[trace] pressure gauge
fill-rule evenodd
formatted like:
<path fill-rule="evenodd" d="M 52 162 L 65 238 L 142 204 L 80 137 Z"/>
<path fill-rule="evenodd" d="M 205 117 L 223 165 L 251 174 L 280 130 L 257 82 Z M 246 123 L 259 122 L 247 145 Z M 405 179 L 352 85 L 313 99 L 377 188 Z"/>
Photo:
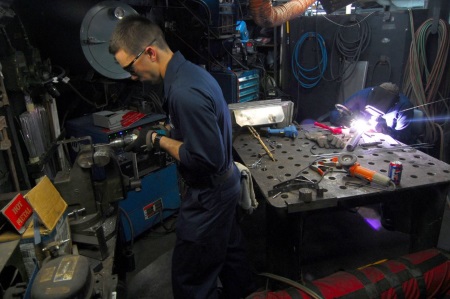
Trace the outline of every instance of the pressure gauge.
<path fill-rule="evenodd" d="M 121 20 L 125 15 L 125 10 L 121 7 L 116 7 L 114 10 L 114 15 L 117 19 Z"/>

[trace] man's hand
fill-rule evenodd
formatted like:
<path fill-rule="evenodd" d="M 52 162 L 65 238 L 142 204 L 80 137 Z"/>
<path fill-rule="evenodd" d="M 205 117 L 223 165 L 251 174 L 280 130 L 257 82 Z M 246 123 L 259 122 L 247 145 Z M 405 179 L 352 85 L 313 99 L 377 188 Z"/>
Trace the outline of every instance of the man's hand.
<path fill-rule="evenodd" d="M 375 131 L 379 133 L 389 134 L 389 130 L 385 119 L 380 117 L 380 118 L 377 119 L 377 123 L 375 127 Z"/>
<path fill-rule="evenodd" d="M 152 137 L 153 133 L 157 133 L 156 132 L 148 127 L 144 128 L 140 129 L 142 130 L 135 130 L 132 132 L 138 136 L 132 143 L 131 143 L 124 148 L 125 151 L 131 151 L 137 153 L 142 152 L 146 150 L 151 151 L 153 147 Z"/>
<path fill-rule="evenodd" d="M 305 137 L 310 140 L 315 141 L 318 145 L 319 147 L 324 148 L 343 148 L 345 147 L 345 143 L 343 140 L 336 136 L 331 134 L 326 134 L 318 132 L 315 133 L 305 132 Z"/>

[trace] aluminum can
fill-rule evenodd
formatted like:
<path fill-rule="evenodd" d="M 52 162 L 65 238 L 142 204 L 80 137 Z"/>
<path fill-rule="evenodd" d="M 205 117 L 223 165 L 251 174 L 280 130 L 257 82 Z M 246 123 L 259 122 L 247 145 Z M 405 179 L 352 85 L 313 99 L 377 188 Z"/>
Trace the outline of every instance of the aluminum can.
<path fill-rule="evenodd" d="M 393 161 L 389 163 L 389 167 L 388 174 L 389 178 L 393 181 L 395 185 L 399 185 L 400 184 L 403 167 L 401 162 L 399 161 Z"/>

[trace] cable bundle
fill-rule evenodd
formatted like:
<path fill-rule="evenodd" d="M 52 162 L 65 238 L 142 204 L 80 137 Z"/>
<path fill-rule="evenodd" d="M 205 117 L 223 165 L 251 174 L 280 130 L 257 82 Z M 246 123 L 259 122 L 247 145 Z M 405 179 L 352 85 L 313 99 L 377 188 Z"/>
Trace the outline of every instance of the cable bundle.
<path fill-rule="evenodd" d="M 375 12 L 373 12 L 365 16 L 362 20 L 358 20 L 356 16 L 352 16 L 350 20 L 347 23 L 343 24 L 338 23 L 330 19 L 324 15 L 321 16 L 338 27 L 337 31 L 335 32 L 332 46 L 330 53 L 331 58 L 330 61 L 330 71 L 331 79 L 323 78 L 328 81 L 337 81 L 339 82 L 344 81 L 350 77 L 355 69 L 362 52 L 365 51 L 369 44 L 371 39 L 371 30 L 366 20 L 368 18 Z M 334 60 L 332 54 L 336 52 L 339 56 L 339 65 L 338 74 L 334 76 L 333 65 Z M 345 38 L 346 32 L 351 32 L 349 30 L 355 28 L 352 32 L 357 32 L 357 37 L 353 39 Z M 350 62 L 346 67 L 345 62 Z"/>
<path fill-rule="evenodd" d="M 351 63 L 351 66 L 344 70 L 342 76 L 342 80 L 346 80 L 353 72 L 360 57 L 361 53 L 365 51 L 369 44 L 371 39 L 371 31 L 370 27 L 365 19 L 359 22 L 357 21 L 351 21 L 351 25 L 346 25 L 340 26 L 336 33 L 334 37 L 334 44 L 339 52 L 345 60 Z M 347 32 L 354 27 L 358 30 L 356 39 L 350 39 L 345 37 L 345 32 Z"/>
<path fill-rule="evenodd" d="M 431 63 L 428 62 L 428 55 L 426 50 L 429 37 L 433 34 L 432 31 L 433 19 L 429 19 L 420 26 L 412 37 L 409 58 L 405 70 L 405 75 L 403 83 L 403 92 L 418 106 L 423 105 L 421 109 L 425 114 L 428 120 L 426 124 L 425 141 L 433 143 L 438 139 L 437 128 L 441 137 L 441 142 L 440 155 L 443 156 L 443 132 L 442 127 L 446 122 L 438 124 L 436 116 L 444 111 L 448 112 L 449 108 L 445 101 L 441 101 L 437 103 L 431 103 L 437 100 L 436 97 L 443 99 L 446 95 L 439 92 L 440 85 L 445 92 L 445 86 L 441 85 L 443 79 L 447 64 L 448 50 L 450 45 L 449 34 L 449 28 L 445 21 L 439 20 L 437 32 L 437 51 L 435 60 Z M 412 14 L 410 10 L 410 16 L 411 28 L 413 28 L 413 23 Z"/>
<path fill-rule="evenodd" d="M 324 39 L 320 34 L 313 32 L 308 32 L 303 34 L 296 44 L 294 50 L 292 57 L 291 62 L 292 71 L 296 79 L 302 87 L 307 88 L 313 88 L 318 84 L 322 77 L 326 69 L 327 65 L 328 58 Z M 319 46 L 321 54 L 321 58 L 317 65 L 311 68 L 306 68 L 302 66 L 299 60 L 300 55 L 299 54 L 304 42 L 310 38 L 314 38 Z"/>

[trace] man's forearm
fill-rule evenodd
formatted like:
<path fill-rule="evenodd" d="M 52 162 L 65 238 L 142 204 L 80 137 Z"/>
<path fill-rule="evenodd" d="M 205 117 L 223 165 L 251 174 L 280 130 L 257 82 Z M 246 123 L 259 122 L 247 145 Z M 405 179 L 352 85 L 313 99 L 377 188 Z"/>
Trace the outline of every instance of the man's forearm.
<path fill-rule="evenodd" d="M 182 142 L 175 140 L 165 136 L 162 136 L 160 140 L 160 148 L 166 151 L 167 153 L 178 161 L 180 161 L 179 150 L 182 144 Z M 153 144 L 156 135 L 155 133 L 152 137 Z"/>

